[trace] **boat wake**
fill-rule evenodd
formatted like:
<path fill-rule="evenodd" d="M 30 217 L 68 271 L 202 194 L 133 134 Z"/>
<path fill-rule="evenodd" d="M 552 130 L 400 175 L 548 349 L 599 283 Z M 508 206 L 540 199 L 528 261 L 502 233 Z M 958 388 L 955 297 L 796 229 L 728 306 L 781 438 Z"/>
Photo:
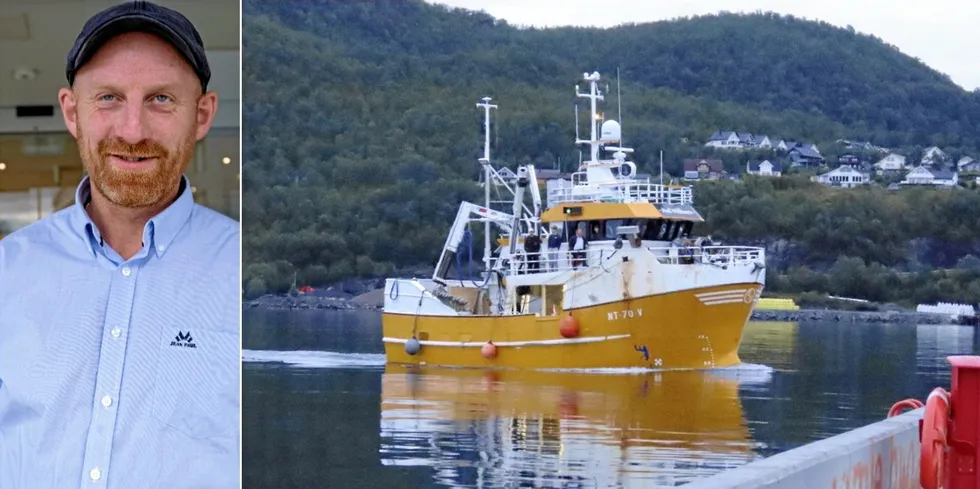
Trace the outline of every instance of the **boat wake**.
<path fill-rule="evenodd" d="M 775 369 L 769 366 L 761 364 L 744 363 L 737 366 L 713 369 L 709 371 L 711 375 L 730 379 L 738 381 L 742 386 L 761 385 L 770 383 Z"/>
<path fill-rule="evenodd" d="M 367 368 L 384 367 L 386 362 L 384 354 L 360 353 L 347 353 L 327 351 L 307 351 L 243 350 L 242 359 L 243 363 L 256 363 L 279 364 L 293 367 L 308 368 Z M 738 366 L 703 370 L 708 375 L 739 381 L 742 385 L 765 384 L 771 381 L 774 368 L 761 364 L 743 364 Z M 596 368 L 592 369 L 537 369 L 541 371 L 586 373 L 602 375 L 647 375 L 653 373 L 665 373 L 674 370 L 690 370 L 685 369 L 620 368 Z"/>
<path fill-rule="evenodd" d="M 325 351 L 301 351 L 242 350 L 242 361 L 246 363 L 276 363 L 294 367 L 313 368 L 360 368 L 383 367 L 385 363 L 385 358 L 383 354 L 356 353 L 345 353 Z"/>
<path fill-rule="evenodd" d="M 774 369 L 766 365 L 745 363 L 737 366 L 711 369 L 681 369 L 659 368 L 602 368 L 580 369 L 539 369 L 543 371 L 556 372 L 568 372 L 613 375 L 647 375 L 653 373 L 667 373 L 672 371 L 699 370 L 709 375 L 738 381 L 743 384 L 764 384 L 770 382 Z"/>

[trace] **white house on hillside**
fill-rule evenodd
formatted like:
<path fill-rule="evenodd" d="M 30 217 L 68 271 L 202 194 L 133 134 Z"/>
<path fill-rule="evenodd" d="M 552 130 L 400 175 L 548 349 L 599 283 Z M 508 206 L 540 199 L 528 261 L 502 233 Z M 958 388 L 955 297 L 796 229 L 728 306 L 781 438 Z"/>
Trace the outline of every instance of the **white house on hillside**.
<path fill-rule="evenodd" d="M 948 157 L 945 153 L 936 146 L 928 147 L 924 152 L 921 161 L 921 165 L 931 166 L 938 163 L 942 163 Z"/>
<path fill-rule="evenodd" d="M 956 186 L 958 182 L 958 176 L 957 172 L 935 170 L 922 166 L 918 166 L 910 171 L 900 183 L 903 185 L 929 185 L 951 187 Z"/>
<path fill-rule="evenodd" d="M 873 165 L 879 170 L 892 172 L 896 171 L 901 171 L 906 169 L 906 156 L 895 153 L 890 153 Z"/>
<path fill-rule="evenodd" d="M 957 172 L 973 172 L 980 171 L 980 162 L 968 156 L 963 156 L 957 163 Z"/>
<path fill-rule="evenodd" d="M 848 149 L 855 150 L 861 150 L 874 151 L 886 153 L 888 152 L 886 148 L 883 148 L 875 145 L 868 141 L 854 141 L 843 139 L 838 139 L 836 142 L 843 145 Z"/>
<path fill-rule="evenodd" d="M 760 162 L 756 161 L 749 161 L 746 165 L 746 172 L 753 175 L 766 176 L 772 176 L 777 177 L 781 176 L 782 170 L 782 165 L 779 161 L 773 162 L 769 160 L 765 160 Z"/>
<path fill-rule="evenodd" d="M 870 183 L 870 175 L 863 173 L 851 166 L 847 165 L 842 166 L 813 178 L 819 183 L 830 186 L 846 188 L 851 188 Z"/>
<path fill-rule="evenodd" d="M 771 140 L 767 135 L 763 134 L 742 133 L 734 131 L 717 131 L 711 135 L 705 145 L 707 147 L 726 149 L 760 148 L 767 149 L 773 148 Z"/>
<path fill-rule="evenodd" d="M 772 149 L 772 143 L 770 139 L 767 135 L 755 135 L 752 140 L 752 145 L 759 148 L 766 149 Z"/>
<path fill-rule="evenodd" d="M 718 131 L 711 136 L 705 146 L 710 147 L 722 148 L 729 149 L 740 148 L 743 146 L 739 139 L 738 134 L 733 131 Z"/>

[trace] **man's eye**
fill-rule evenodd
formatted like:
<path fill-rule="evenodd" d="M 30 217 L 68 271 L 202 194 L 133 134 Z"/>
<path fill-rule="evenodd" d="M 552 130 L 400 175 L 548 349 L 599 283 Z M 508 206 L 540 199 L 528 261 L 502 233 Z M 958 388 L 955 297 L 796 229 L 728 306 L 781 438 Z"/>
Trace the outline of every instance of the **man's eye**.
<path fill-rule="evenodd" d="M 115 96 L 110 94 L 107 94 L 100 96 L 99 100 L 103 102 L 111 102 L 115 100 Z"/>
<path fill-rule="evenodd" d="M 159 103 L 166 103 L 171 101 L 170 97 L 166 95 L 159 95 L 155 96 L 155 101 Z"/>

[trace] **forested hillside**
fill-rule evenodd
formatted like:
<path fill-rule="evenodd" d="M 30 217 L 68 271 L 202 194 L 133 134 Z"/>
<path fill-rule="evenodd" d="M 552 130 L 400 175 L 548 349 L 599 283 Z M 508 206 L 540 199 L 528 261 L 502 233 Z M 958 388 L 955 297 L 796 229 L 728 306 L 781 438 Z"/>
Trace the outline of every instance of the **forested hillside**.
<path fill-rule="evenodd" d="M 950 153 L 976 154 L 980 124 L 980 95 L 960 89 L 945 76 L 876 39 L 831 26 L 777 15 L 722 15 L 605 29 L 517 29 L 485 14 L 450 9 L 417 1 L 331 2 L 244 1 L 244 205 L 246 288 L 251 294 L 283 290 L 297 277 L 301 283 L 322 283 L 354 275 L 375 276 L 407 268 L 432 265 L 460 199 L 479 199 L 478 164 L 482 141 L 482 114 L 474 105 L 482 96 L 492 96 L 501 109 L 495 111 L 494 156 L 500 162 L 570 169 L 580 156 L 574 145 L 574 87 L 583 72 L 598 70 L 609 85 L 606 113 L 616 119 L 616 70 L 621 71 L 624 141 L 635 149 L 639 170 L 653 173 L 660 149 L 664 151 L 665 169 L 676 174 L 684 157 L 708 155 L 703 143 L 715 129 L 734 129 L 823 144 L 842 138 L 871 141 L 880 146 L 908 148 L 937 144 Z M 778 215 L 753 219 L 748 196 L 741 206 L 726 206 L 728 186 L 699 186 L 698 196 L 715 220 L 713 233 L 739 239 L 786 239 L 804 249 L 815 244 L 816 255 L 800 257 L 826 266 L 834 252 L 826 243 L 838 243 L 849 255 L 894 266 L 915 261 L 907 241 L 928 235 L 913 226 L 900 235 L 862 235 L 862 229 L 906 229 L 899 213 L 854 208 L 851 195 L 809 187 L 766 190 L 786 202 L 810 206 L 808 220 L 798 222 Z M 885 200 L 864 197 L 868 205 L 909 205 L 931 199 L 904 193 Z M 851 215 L 847 235 L 834 224 L 842 211 Z M 813 241 L 821 228 L 835 233 L 829 241 Z M 869 242 L 886 248 L 883 256 L 866 251 Z M 976 202 L 949 202 L 957 209 Z M 781 218 L 785 225 L 766 227 Z"/>

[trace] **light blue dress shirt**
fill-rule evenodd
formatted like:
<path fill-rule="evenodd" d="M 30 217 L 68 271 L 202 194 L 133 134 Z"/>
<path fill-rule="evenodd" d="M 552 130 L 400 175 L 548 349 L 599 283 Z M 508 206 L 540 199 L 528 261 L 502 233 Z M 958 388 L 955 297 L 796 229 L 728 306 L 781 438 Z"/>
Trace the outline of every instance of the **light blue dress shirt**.
<path fill-rule="evenodd" d="M 87 176 L 76 190 L 76 204 L 12 233 L 0 242 L 0 489 L 46 489 L 239 488 L 240 475 L 240 234 L 238 222 L 195 203 L 187 179 L 183 177 L 180 198 L 144 226 L 142 251 L 126 261 L 105 243 L 84 208 L 91 193 Z"/>

